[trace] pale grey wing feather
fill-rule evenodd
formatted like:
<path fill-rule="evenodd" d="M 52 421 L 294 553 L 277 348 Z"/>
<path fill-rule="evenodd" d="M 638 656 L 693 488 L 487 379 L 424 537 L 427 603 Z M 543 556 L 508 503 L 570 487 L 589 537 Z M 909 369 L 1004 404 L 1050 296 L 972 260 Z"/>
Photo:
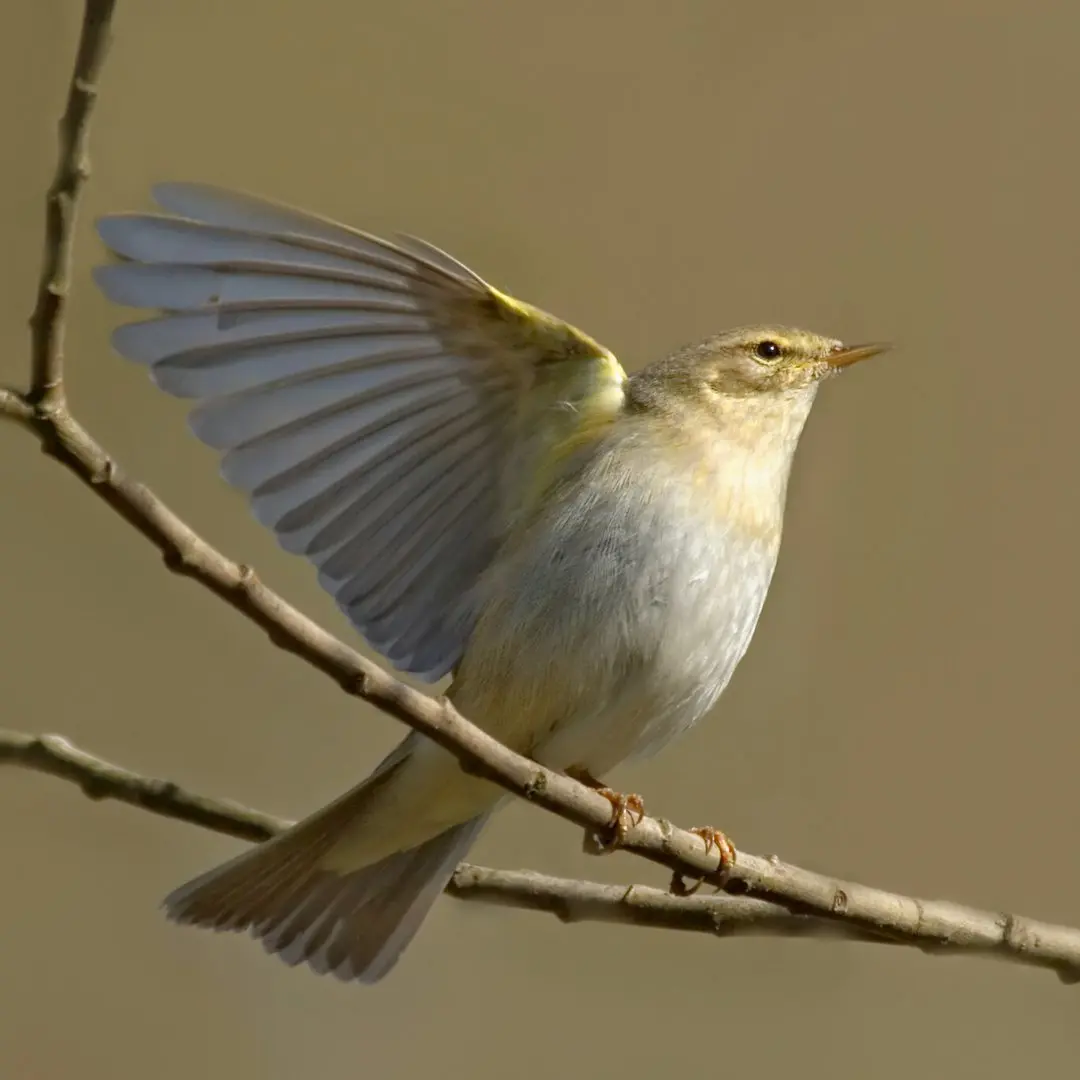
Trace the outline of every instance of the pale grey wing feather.
<path fill-rule="evenodd" d="M 409 234 L 397 234 L 397 244 L 404 252 L 410 252 L 434 266 L 438 266 L 451 275 L 466 280 L 470 279 L 479 285 L 486 288 L 486 283 L 468 267 L 446 252 L 427 241 Z"/>
<path fill-rule="evenodd" d="M 322 549 L 339 544 L 351 537 L 360 523 L 370 515 L 372 520 L 389 510 L 442 471 L 440 452 L 450 440 L 463 452 L 487 445 L 486 423 L 478 423 L 473 417 L 461 414 L 462 403 L 456 401 L 426 405 L 414 415 L 396 420 L 372 435 L 360 449 L 338 441 L 303 466 L 281 474 L 286 483 L 268 482 L 254 505 L 258 519 L 277 530 L 287 550 L 303 551 L 310 543 Z M 323 488 L 313 497 L 299 496 L 293 481 L 298 473 L 316 470 L 320 471 Z M 398 443 L 398 428 L 412 420 L 415 424 L 416 440 L 403 449 Z M 363 469 L 363 482 L 356 481 L 353 475 Z M 397 477 L 407 472 L 408 482 L 398 482 Z"/>
<path fill-rule="evenodd" d="M 120 354 L 148 366 L 157 385 L 175 396 L 197 399 L 190 426 L 202 441 L 223 452 L 222 472 L 229 483 L 248 494 L 257 518 L 272 528 L 285 549 L 306 555 L 319 568 L 319 578 L 370 644 L 401 669 L 434 681 L 456 665 L 474 617 L 468 598 L 499 542 L 499 479 L 514 436 L 515 406 L 529 374 L 497 350 L 467 349 L 446 332 L 447 312 L 485 298 L 483 282 L 451 257 L 417 240 L 392 245 L 298 211 L 200 185 L 168 184 L 154 190 L 161 208 L 180 217 L 134 214 L 104 218 L 98 228 L 108 247 L 128 261 L 98 269 L 96 278 L 106 295 L 120 303 L 163 310 L 161 318 L 120 327 L 113 339 Z"/>
<path fill-rule="evenodd" d="M 95 268 L 96 278 L 116 302 L 129 306 L 175 311 L 193 310 L 213 306 L 240 305 L 255 302 L 288 306 L 301 302 L 327 306 L 353 302 L 365 302 L 407 312 L 415 311 L 415 305 L 406 299 L 388 295 L 386 289 L 357 280 L 342 280 L 327 276 L 306 276 L 284 272 L 274 263 L 252 264 L 251 271 L 237 270 L 224 277 L 219 271 L 201 266 L 170 263 L 154 264 L 122 263 Z M 383 281 L 401 286 L 405 279 L 387 274 Z"/>

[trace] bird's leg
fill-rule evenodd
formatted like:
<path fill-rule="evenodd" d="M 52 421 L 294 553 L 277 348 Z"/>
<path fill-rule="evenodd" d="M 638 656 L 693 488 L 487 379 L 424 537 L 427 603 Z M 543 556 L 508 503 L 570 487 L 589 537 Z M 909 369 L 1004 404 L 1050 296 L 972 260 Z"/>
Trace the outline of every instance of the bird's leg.
<path fill-rule="evenodd" d="M 626 794 L 615 791 L 596 778 L 586 769 L 580 766 L 572 766 L 565 771 L 567 775 L 594 790 L 610 802 L 612 807 L 612 816 L 610 827 L 612 834 L 609 839 L 597 837 L 601 850 L 610 851 L 620 846 L 630 828 L 639 824 L 645 817 L 644 802 L 638 794 Z"/>
<path fill-rule="evenodd" d="M 716 848 L 718 853 L 719 861 L 718 872 L 723 880 L 736 863 L 736 851 L 729 838 L 720 830 L 708 826 L 692 828 L 688 831 L 700 837 L 704 841 L 706 855 Z M 703 878 L 688 886 L 681 875 L 677 872 L 673 875 L 669 890 L 672 894 L 683 897 L 692 895 L 698 891 L 704 880 Z"/>

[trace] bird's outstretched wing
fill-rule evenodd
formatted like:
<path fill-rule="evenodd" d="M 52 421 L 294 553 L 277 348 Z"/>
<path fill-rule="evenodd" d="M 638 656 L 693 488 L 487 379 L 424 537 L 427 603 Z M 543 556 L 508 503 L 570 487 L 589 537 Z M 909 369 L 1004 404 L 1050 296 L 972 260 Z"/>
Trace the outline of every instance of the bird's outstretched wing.
<path fill-rule="evenodd" d="M 125 261 L 98 268 L 95 277 L 106 295 L 120 304 L 162 310 L 160 317 L 119 327 L 112 341 L 121 355 L 148 365 L 156 385 L 175 396 L 199 399 L 189 421 L 199 439 L 222 452 L 225 480 L 248 495 L 257 518 L 272 529 L 285 550 L 305 554 L 318 568 L 321 582 L 372 647 L 401 669 L 434 681 L 456 666 L 475 617 L 469 599 L 515 513 L 507 470 L 525 466 L 554 439 L 573 440 L 568 424 L 592 426 L 619 411 L 625 375 L 612 354 L 573 327 L 498 291 L 446 254 L 414 238 L 386 241 L 275 203 L 203 185 L 170 183 L 154 188 L 154 198 L 166 213 L 105 216 L 98 224 L 103 241 Z"/>

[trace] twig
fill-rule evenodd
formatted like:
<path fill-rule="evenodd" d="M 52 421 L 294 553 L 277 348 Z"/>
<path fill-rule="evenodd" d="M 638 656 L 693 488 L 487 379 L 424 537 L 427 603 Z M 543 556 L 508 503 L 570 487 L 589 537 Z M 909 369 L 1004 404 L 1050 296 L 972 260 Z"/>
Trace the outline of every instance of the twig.
<path fill-rule="evenodd" d="M 203 540 L 144 485 L 126 476 L 104 449 L 70 414 L 63 399 L 62 344 L 78 195 L 86 175 L 87 132 L 115 0 L 86 0 L 80 42 L 61 130 L 60 162 L 49 193 L 45 258 L 32 326 L 31 384 L 26 393 L 0 389 L 0 414 L 36 433 L 45 452 L 67 468 L 157 547 L 169 568 L 202 584 L 266 631 L 273 642 L 333 677 L 348 693 L 367 701 L 450 750 L 465 768 L 594 832 L 606 829 L 611 815 L 609 801 L 574 780 L 546 769 L 509 750 L 461 717 L 450 704 L 409 688 L 311 621 L 260 582 L 250 568 L 231 561 Z M 843 936 L 890 938 L 927 947 L 989 951 L 1027 963 L 1052 968 L 1069 981 L 1080 981 L 1080 930 L 906 897 L 836 879 L 741 852 L 735 869 L 722 886 L 739 897 L 650 900 L 650 912 L 755 911 L 761 927 L 770 917 L 831 923 Z M 184 793 L 167 782 L 151 781 L 77 751 L 62 739 L 9 735 L 1 759 L 75 780 L 90 796 L 118 798 L 141 807 L 254 839 L 283 824 L 253 812 Z M 622 846 L 681 875 L 716 880 L 717 856 L 707 853 L 699 837 L 648 817 L 629 831 Z M 568 883 L 608 913 L 606 887 Z M 500 897 L 540 897 L 534 875 L 527 888 L 500 890 Z M 457 891 L 484 892 L 475 876 L 471 884 L 459 877 Z M 629 909 L 627 897 L 649 895 L 635 887 L 619 902 Z M 549 911 L 557 898 L 554 888 L 543 894 Z"/>
<path fill-rule="evenodd" d="M 115 0 L 87 0 L 74 69 L 69 86 L 66 109 L 58 125 L 60 147 L 56 171 L 47 194 L 45 249 L 35 309 L 30 321 L 32 339 L 31 386 L 27 397 L 31 404 L 44 408 L 64 405 L 62 370 L 66 304 L 70 288 L 74 235 L 80 192 L 90 172 L 87 152 L 89 125 L 97 95 L 97 80 L 108 49 Z"/>
<path fill-rule="evenodd" d="M 794 914 L 781 905 L 754 898 L 730 896 L 725 894 L 681 896 L 651 886 L 608 884 L 558 877 L 527 870 L 502 870 L 461 863 L 447 888 L 447 894 L 465 900 L 481 901 L 495 905 L 546 912 L 566 923 L 600 922 L 704 933 L 716 936 L 820 937 L 892 944 L 891 939 L 865 933 L 845 923 L 830 922 L 814 916 Z"/>
<path fill-rule="evenodd" d="M 0 418 L 14 421 L 29 425 L 33 424 L 35 410 L 23 394 L 9 388 L 0 388 Z"/>
<path fill-rule="evenodd" d="M 82 750 L 60 735 L 53 734 L 36 736 L 0 729 L 0 765 L 14 765 L 63 779 L 77 786 L 87 798 L 95 801 L 114 800 L 163 816 L 252 842 L 261 842 L 285 830 L 292 822 L 252 810 L 234 802 L 209 798 L 189 792 L 171 781 L 144 776 Z"/>
<path fill-rule="evenodd" d="M 894 894 L 879 894 L 898 909 L 920 910 L 922 918 L 904 931 L 887 934 L 842 918 L 831 919 L 803 912 L 790 905 L 744 895 L 681 896 L 643 885 L 608 885 L 523 871 L 500 870 L 462 863 L 446 891 L 457 898 L 547 912 L 565 922 L 600 921 L 728 936 L 818 937 L 915 946 L 928 952 L 985 954 L 1025 964 L 1053 968 L 1068 982 L 1080 978 L 1080 931 L 933 901 L 922 901 Z M 61 736 L 0 731 L 0 764 L 13 764 L 74 782 L 90 799 L 111 799 L 245 840 L 262 841 L 287 828 L 291 823 L 229 801 L 221 801 L 190 792 L 169 781 L 146 777 L 79 749 Z M 774 861 L 777 872 L 805 873 Z"/>

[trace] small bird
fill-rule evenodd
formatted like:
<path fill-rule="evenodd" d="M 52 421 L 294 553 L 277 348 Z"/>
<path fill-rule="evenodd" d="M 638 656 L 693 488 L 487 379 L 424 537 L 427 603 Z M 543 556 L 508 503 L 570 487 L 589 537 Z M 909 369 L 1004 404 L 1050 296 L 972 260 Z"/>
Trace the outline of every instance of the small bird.
<path fill-rule="evenodd" d="M 222 453 L 222 473 L 287 551 L 305 555 L 354 628 L 394 667 L 432 683 L 452 673 L 449 696 L 461 713 L 513 750 L 597 786 L 612 800 L 615 824 L 642 805 L 603 786 L 602 777 L 621 761 L 651 754 L 697 722 L 719 698 L 750 643 L 777 563 L 791 460 L 822 380 L 883 350 L 784 327 L 741 327 L 682 349 L 629 377 L 611 352 L 578 329 L 497 289 L 442 251 L 411 236 L 385 240 L 277 203 L 201 184 L 165 183 L 152 192 L 164 214 L 120 214 L 100 219 L 99 235 L 120 260 L 96 269 L 96 282 L 112 301 L 162 314 L 115 330 L 117 352 L 144 365 L 166 393 L 198 401 L 189 422 L 196 437 Z M 463 771 L 450 753 L 413 732 L 360 784 L 285 832 L 179 887 L 164 902 L 171 919 L 217 930 L 248 930 L 282 961 L 373 984 L 391 969 L 506 792 Z"/>

